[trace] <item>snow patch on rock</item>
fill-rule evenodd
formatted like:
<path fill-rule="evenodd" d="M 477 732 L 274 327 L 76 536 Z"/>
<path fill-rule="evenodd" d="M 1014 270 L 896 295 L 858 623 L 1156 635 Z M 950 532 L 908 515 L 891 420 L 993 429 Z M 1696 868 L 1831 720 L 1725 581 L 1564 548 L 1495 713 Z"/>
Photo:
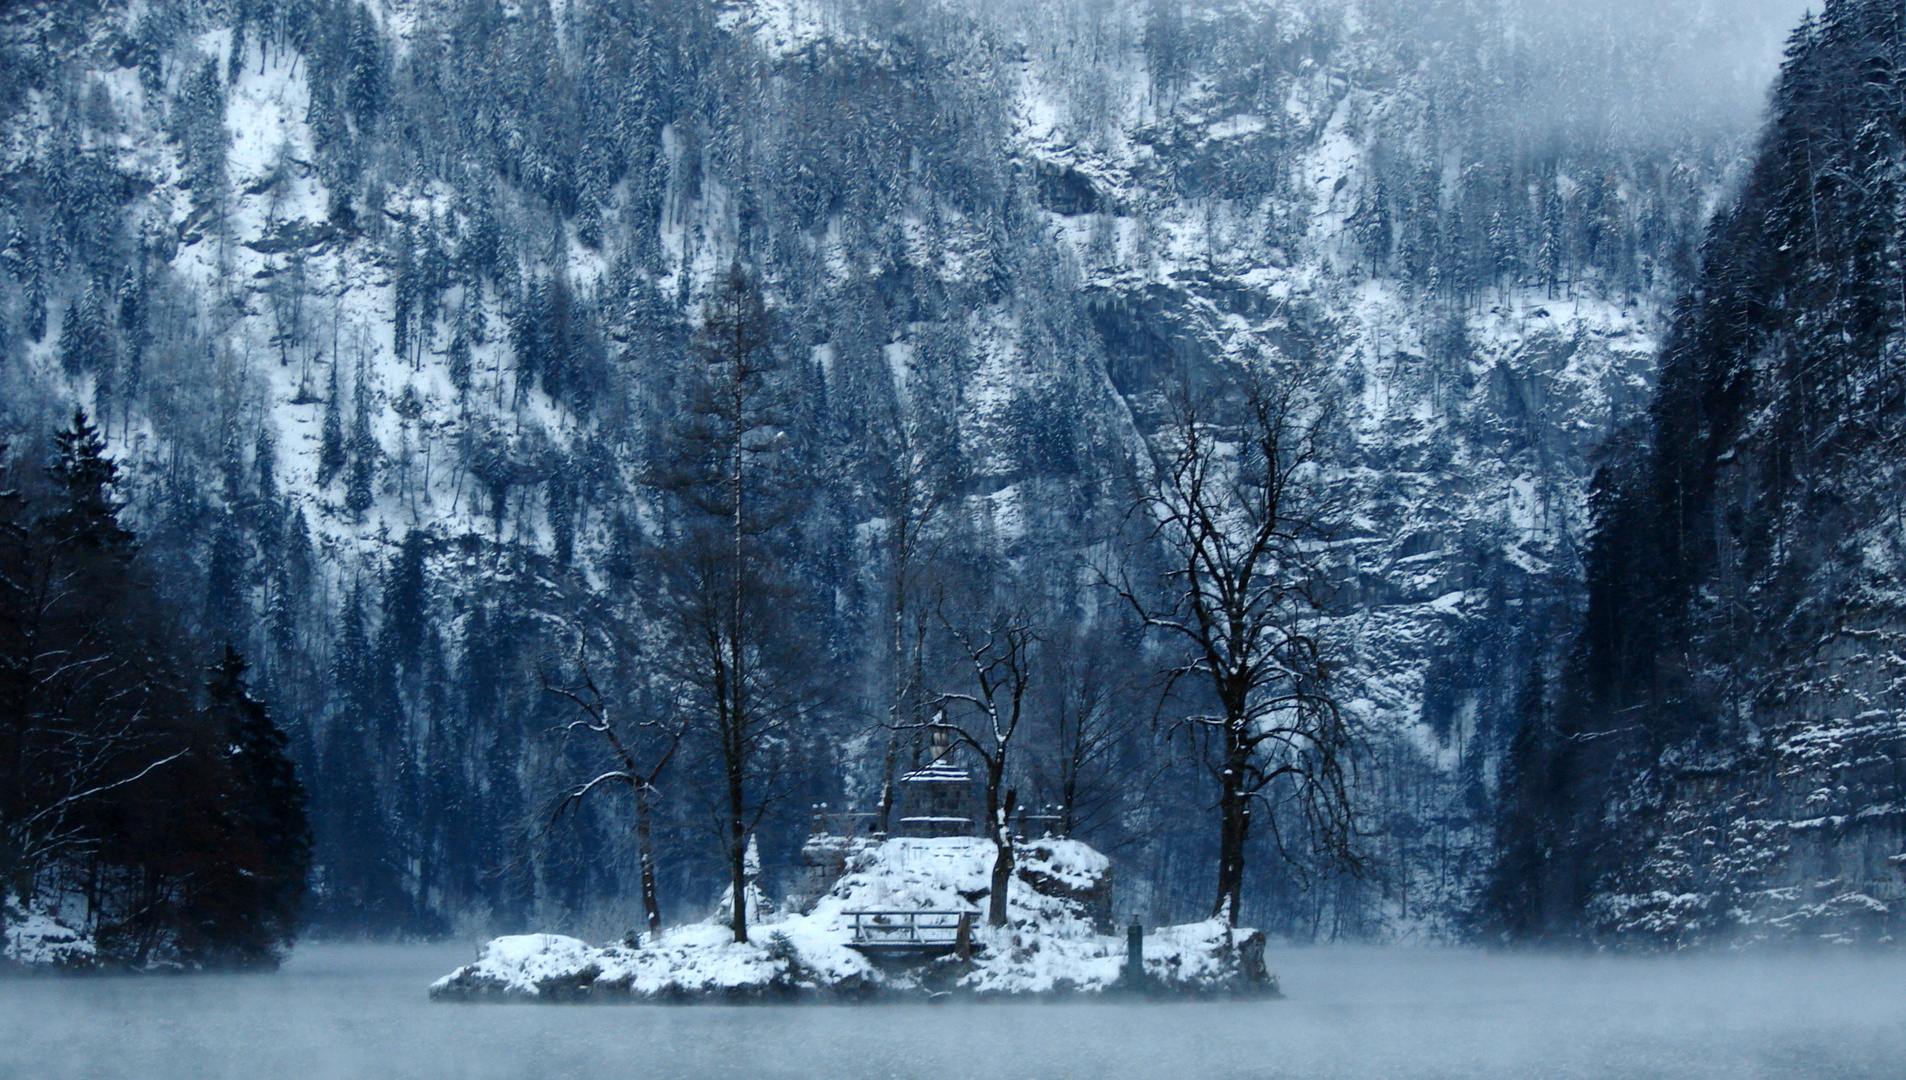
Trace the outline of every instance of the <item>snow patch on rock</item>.
<path fill-rule="evenodd" d="M 95 942 L 83 932 L 68 926 L 44 912 L 27 910 L 15 897 L 5 898 L 4 943 L 0 945 L 0 961 L 25 967 L 50 969 L 88 967 L 97 961 Z"/>

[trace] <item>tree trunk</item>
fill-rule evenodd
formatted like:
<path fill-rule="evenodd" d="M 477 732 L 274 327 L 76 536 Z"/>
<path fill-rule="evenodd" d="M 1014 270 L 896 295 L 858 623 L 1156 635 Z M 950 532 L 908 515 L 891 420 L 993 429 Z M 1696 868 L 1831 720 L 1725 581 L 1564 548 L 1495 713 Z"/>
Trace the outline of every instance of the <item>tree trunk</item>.
<path fill-rule="evenodd" d="M 903 536 L 893 553 L 894 570 L 891 583 L 889 665 L 890 695 L 888 714 L 889 738 L 883 763 L 881 798 L 876 825 L 878 833 L 888 834 L 895 797 L 895 776 L 899 750 L 899 727 L 905 708 L 906 687 L 905 680 L 906 544 Z"/>
<path fill-rule="evenodd" d="M 1073 836 L 1077 828 L 1076 807 L 1078 795 L 1078 771 L 1076 767 L 1067 774 L 1063 782 L 1061 793 L 1062 803 L 1059 827 L 1061 837 L 1068 838 Z"/>
<path fill-rule="evenodd" d="M 1243 790 L 1244 762 L 1236 758 L 1227 760 L 1221 778 L 1220 816 L 1221 820 L 1217 891 L 1212 913 L 1214 917 L 1224 917 L 1230 926 L 1238 925 L 1245 857 L 1250 821 L 1249 795 Z"/>
<path fill-rule="evenodd" d="M 883 835 L 890 834 L 891 815 L 894 808 L 896 795 L 895 784 L 899 747 L 899 734 L 896 716 L 895 725 L 891 731 L 883 765 L 881 796 L 874 830 Z"/>
<path fill-rule="evenodd" d="M 742 778 L 743 765 L 738 749 L 731 747 L 727 770 L 729 813 L 730 866 L 733 907 L 731 922 L 735 942 L 748 943 L 747 913 L 746 838 L 745 807 Z"/>
<path fill-rule="evenodd" d="M 733 325 L 732 356 L 734 375 L 731 385 L 732 522 L 728 641 L 732 681 L 731 720 L 732 737 L 727 764 L 729 805 L 734 938 L 739 944 L 748 942 L 747 919 L 746 828 L 743 778 L 746 765 L 749 712 L 749 698 L 742 642 L 746 520 L 745 515 L 746 394 L 744 368 L 748 356 L 747 329 L 737 294 Z"/>
<path fill-rule="evenodd" d="M 637 797 L 637 829 L 642 897 L 651 944 L 658 940 L 662 927 L 662 920 L 657 889 L 651 828 L 652 810 L 649 792 L 645 789 L 639 789 Z"/>
<path fill-rule="evenodd" d="M 1008 791 L 1003 802 L 995 812 L 994 833 L 997 850 L 990 885 L 988 923 L 992 926 L 1005 926 L 1008 921 L 1008 890 L 1015 864 L 1010 819 L 1016 803 L 1016 791 Z"/>

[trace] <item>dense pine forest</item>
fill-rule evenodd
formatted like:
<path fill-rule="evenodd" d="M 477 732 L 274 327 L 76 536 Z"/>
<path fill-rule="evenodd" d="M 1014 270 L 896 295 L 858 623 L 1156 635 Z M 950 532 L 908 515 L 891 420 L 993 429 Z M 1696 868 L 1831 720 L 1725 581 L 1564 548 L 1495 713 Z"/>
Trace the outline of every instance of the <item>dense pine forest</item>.
<path fill-rule="evenodd" d="M 286 738 L 246 683 L 247 663 L 229 644 L 220 649 L 187 631 L 140 560 L 137 538 L 120 523 L 116 471 L 97 430 L 81 412 L 39 453 L 9 452 L 0 466 L 0 667 L 7 709 L 0 721 L 0 839 L 8 922 L 34 914 L 42 897 L 84 899 L 62 907 L 85 946 L 56 959 L 137 967 L 274 966 L 299 930 L 311 858 L 305 791 L 286 752 Z"/>

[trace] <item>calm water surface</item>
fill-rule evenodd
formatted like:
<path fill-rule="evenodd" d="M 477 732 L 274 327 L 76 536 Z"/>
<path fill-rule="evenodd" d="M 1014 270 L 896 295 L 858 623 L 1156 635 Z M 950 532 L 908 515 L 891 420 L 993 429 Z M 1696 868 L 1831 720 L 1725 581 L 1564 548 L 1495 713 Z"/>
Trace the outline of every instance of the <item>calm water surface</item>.
<path fill-rule="evenodd" d="M 946 1078 L 950 1080 L 1173 1078 L 1704 1078 L 1906 1078 L 1906 959 L 1849 956 L 1654 958 L 1503 957 L 1457 950 L 1304 949 L 1272 953 L 1290 999 L 1279 1002 L 1159 1005 L 990 1005 L 834 1007 L 580 1007 L 431 1005 L 424 997 L 426 983 L 473 955 L 470 947 L 309 945 L 272 976 L 0 980 L 0 1078 L 31 1078 L 508 1078 Z"/>

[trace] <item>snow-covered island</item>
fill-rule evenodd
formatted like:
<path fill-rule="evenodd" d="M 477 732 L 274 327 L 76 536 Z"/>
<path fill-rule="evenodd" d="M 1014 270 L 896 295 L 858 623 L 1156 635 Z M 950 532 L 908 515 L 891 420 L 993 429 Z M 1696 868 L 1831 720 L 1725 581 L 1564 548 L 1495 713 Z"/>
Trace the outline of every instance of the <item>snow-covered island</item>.
<path fill-rule="evenodd" d="M 663 931 L 658 940 L 596 946 L 556 933 L 507 936 L 489 941 L 480 959 L 438 980 L 428 991 L 434 1001 L 541 1001 L 548 1002 L 869 1000 L 950 995 L 984 998 L 1092 995 L 1125 990 L 1161 995 L 1277 997 L 1277 981 L 1264 968 L 1264 934 L 1215 920 L 1158 929 L 1142 936 L 1143 979 L 1126 978 L 1128 940 L 1109 931 L 1110 866 L 1106 857 L 1082 841 L 1050 838 L 1017 844 L 1007 926 L 988 926 L 983 905 L 997 848 L 991 840 L 960 836 L 869 839 L 819 835 L 809 838 L 803 861 L 820 872 L 815 893 L 777 910 L 758 895 L 750 895 L 750 942 L 734 942 L 726 903 L 708 921 Z"/>

